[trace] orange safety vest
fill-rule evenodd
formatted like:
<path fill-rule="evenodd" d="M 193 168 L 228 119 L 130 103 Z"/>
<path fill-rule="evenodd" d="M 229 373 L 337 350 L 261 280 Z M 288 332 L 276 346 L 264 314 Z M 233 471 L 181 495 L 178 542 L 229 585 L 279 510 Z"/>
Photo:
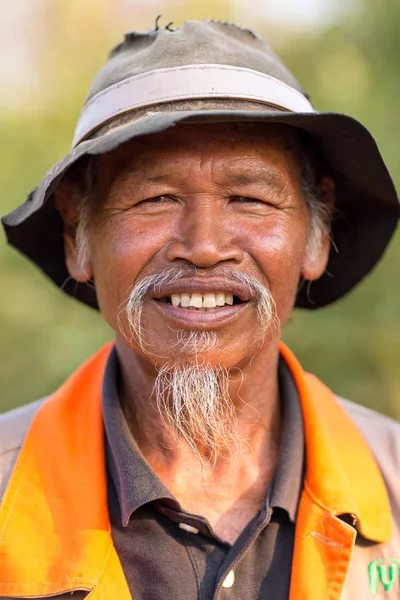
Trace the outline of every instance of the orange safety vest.
<path fill-rule="evenodd" d="M 79 369 L 38 411 L 28 432 L 7 488 L 0 510 L 0 597 L 38 597 L 88 589 L 90 600 L 130 600 L 130 594 L 119 559 L 112 543 L 107 501 L 104 441 L 101 402 L 102 379 L 110 348 L 109 344 Z M 329 390 L 314 377 L 306 374 L 290 351 L 282 344 L 281 352 L 290 369 L 298 388 L 304 421 L 306 446 L 306 471 L 297 520 L 290 592 L 290 600 L 339 600 L 348 570 L 356 535 L 355 530 L 336 515 L 354 514 L 360 532 L 373 541 L 388 542 L 391 536 L 391 518 L 386 488 L 374 459 L 360 433 Z"/>

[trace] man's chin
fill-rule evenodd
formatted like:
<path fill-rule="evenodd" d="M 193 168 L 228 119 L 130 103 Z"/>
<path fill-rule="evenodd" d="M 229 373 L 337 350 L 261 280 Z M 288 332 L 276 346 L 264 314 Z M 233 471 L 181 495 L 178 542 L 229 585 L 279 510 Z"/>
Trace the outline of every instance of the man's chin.
<path fill-rule="evenodd" d="M 189 332 L 185 331 L 179 337 L 178 341 L 169 350 L 165 366 L 169 365 L 170 367 L 179 369 L 194 366 L 200 367 L 204 366 L 214 369 L 229 369 L 235 366 L 236 352 L 231 348 L 227 348 L 225 344 L 220 340 L 216 332 L 194 331 Z"/>
<path fill-rule="evenodd" d="M 207 351 L 196 353 L 180 353 L 179 356 L 175 355 L 156 361 L 157 368 L 167 371 L 178 370 L 184 370 L 192 367 L 195 368 L 210 368 L 215 370 L 226 369 L 228 372 L 231 367 L 222 363 L 225 361 L 221 361 L 221 352 Z"/>
<path fill-rule="evenodd" d="M 176 349 L 180 354 L 192 357 L 214 353 L 218 349 L 219 343 L 218 334 L 214 331 L 199 331 L 194 330 L 190 331 L 179 331 L 177 335 L 178 337 L 176 344 Z"/>
<path fill-rule="evenodd" d="M 197 365 L 218 366 L 221 361 L 221 353 L 223 353 L 223 348 L 216 332 L 212 331 L 178 331 L 177 336 L 175 341 L 167 345 L 164 340 L 156 343 L 152 342 L 144 345 L 144 352 L 160 366 L 165 369 L 193 365 Z M 157 351 L 152 350 L 157 347 Z"/>

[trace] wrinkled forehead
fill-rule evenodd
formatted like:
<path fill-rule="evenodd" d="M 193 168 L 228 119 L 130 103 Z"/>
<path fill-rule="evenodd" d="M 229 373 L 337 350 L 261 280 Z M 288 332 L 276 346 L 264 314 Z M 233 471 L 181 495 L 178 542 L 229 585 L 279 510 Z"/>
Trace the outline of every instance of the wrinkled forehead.
<path fill-rule="evenodd" d="M 129 168 L 139 164 L 165 162 L 175 158 L 189 158 L 204 151 L 223 159 L 230 160 L 250 155 L 262 162 L 281 159 L 285 162 L 298 163 L 302 148 L 302 143 L 296 129 L 286 125 L 266 123 L 209 123 L 207 124 L 181 124 L 160 133 L 139 137 L 121 146 L 114 151 L 99 158 L 100 164 L 105 168 L 109 167 L 118 170 Z"/>

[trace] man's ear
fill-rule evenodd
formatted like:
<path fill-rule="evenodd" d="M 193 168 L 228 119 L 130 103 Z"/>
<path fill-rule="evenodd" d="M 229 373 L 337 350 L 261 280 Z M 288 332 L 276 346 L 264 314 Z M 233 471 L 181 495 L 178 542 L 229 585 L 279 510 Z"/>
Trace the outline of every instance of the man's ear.
<path fill-rule="evenodd" d="M 319 184 L 318 199 L 322 207 L 322 216 L 321 225 L 323 225 L 323 230 L 318 234 L 319 240 L 310 238 L 305 254 L 302 271 L 301 273 L 304 279 L 311 281 L 319 279 L 325 271 L 328 262 L 331 244 L 331 237 L 330 239 L 331 230 L 330 223 L 335 201 L 335 185 L 332 177 L 323 177 Z"/>
<path fill-rule="evenodd" d="M 90 259 L 86 252 L 82 252 L 82 244 L 84 240 L 80 239 L 78 233 L 79 229 L 80 209 L 83 198 L 82 189 L 78 184 L 67 178 L 61 180 L 54 193 L 54 198 L 55 204 L 62 218 L 64 226 L 64 246 L 66 265 L 71 276 L 78 282 L 87 282 L 93 275 L 93 271 Z M 89 236 L 89 231 L 85 231 L 83 235 Z"/>

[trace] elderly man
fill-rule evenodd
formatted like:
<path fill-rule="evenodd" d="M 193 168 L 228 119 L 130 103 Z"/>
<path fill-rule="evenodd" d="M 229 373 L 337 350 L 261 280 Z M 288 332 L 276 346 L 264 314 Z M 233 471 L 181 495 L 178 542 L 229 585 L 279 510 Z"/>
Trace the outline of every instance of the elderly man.
<path fill-rule="evenodd" d="M 126 35 L 95 80 L 77 125 L 73 150 L 50 171 L 25 204 L 3 219 L 9 241 L 37 263 L 63 290 L 99 310 L 115 333 L 115 343 L 102 349 L 49 398 L 3 416 L 0 424 L 3 498 L 0 510 L 0 598 L 62 597 L 128 600 L 185 599 L 344 600 L 400 597 L 400 427 L 388 419 L 337 398 L 315 378 L 305 374 L 294 356 L 280 341 L 280 333 L 295 306 L 312 309 L 329 304 L 348 292 L 378 262 L 397 224 L 399 207 L 394 187 L 370 133 L 356 121 L 343 115 L 317 113 L 292 75 L 257 35 L 231 24 L 211 21 Z"/>

